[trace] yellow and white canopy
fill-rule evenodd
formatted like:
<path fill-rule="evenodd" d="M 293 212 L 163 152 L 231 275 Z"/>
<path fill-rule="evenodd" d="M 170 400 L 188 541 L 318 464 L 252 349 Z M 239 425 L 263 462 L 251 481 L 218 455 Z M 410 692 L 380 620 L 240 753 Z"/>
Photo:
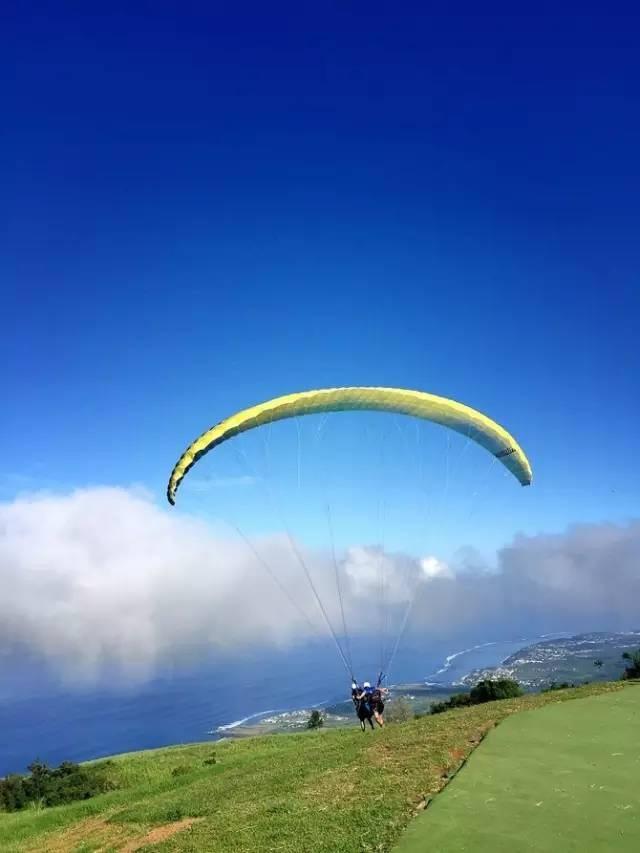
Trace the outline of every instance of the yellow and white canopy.
<path fill-rule="evenodd" d="M 342 387 L 306 391 L 280 396 L 235 413 L 206 431 L 188 446 L 174 467 L 167 487 L 167 497 L 170 504 L 174 504 L 178 487 L 190 468 L 205 454 L 220 444 L 241 433 L 272 422 L 303 415 L 361 409 L 403 414 L 440 424 L 466 436 L 493 454 L 524 486 L 532 482 L 532 469 L 524 452 L 513 436 L 500 425 L 482 413 L 468 406 L 450 399 L 420 391 L 380 387 Z"/>

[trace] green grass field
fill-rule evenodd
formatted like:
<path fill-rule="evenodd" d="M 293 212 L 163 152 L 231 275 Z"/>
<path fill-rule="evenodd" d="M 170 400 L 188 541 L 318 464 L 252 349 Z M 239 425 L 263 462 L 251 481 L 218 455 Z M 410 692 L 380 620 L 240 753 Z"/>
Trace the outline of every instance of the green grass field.
<path fill-rule="evenodd" d="M 632 686 L 613 695 L 594 697 L 519 714 L 506 721 L 484 741 L 482 748 L 472 755 L 464 769 L 436 799 L 426 813 L 413 823 L 397 848 L 397 853 L 480 851 L 537 851 L 541 853 L 580 851 L 640 851 L 640 686 Z"/>
<path fill-rule="evenodd" d="M 547 726 L 536 719 L 570 719 L 584 715 L 584 727 L 575 730 L 571 744 L 575 761 L 583 760 L 583 774 L 592 766 L 588 784 L 605 785 L 597 779 L 624 767 L 609 741 L 624 741 L 630 749 L 630 735 L 613 735 L 611 728 L 630 727 L 640 704 L 640 688 L 601 683 L 584 688 L 497 702 L 420 719 L 363 735 L 357 727 L 179 747 L 116 757 L 109 771 L 118 789 L 86 801 L 65 806 L 0 815 L 0 851 L 89 851 L 184 850 L 223 853 L 246 851 L 378 853 L 392 849 L 406 827 L 456 771 L 488 731 L 511 714 L 543 707 L 543 711 L 518 715 L 503 727 L 507 737 L 515 724 L 531 726 L 532 736 L 547 757 L 547 769 L 540 768 L 529 751 L 516 758 L 527 734 L 515 734 L 513 744 L 491 769 L 493 742 L 502 738 L 503 726 L 489 738 L 455 782 L 458 787 L 477 759 L 487 762 L 495 778 L 514 773 L 531 771 L 531 786 L 547 783 L 547 792 L 568 785 L 564 753 L 548 746 L 543 739 Z M 599 813 L 586 798 L 584 815 L 567 795 L 566 828 L 576 819 L 579 824 L 590 820 L 602 827 Z M 630 823 L 629 795 L 615 797 L 617 829 Z M 488 819 L 503 821 L 502 811 L 512 807 L 505 799 L 503 808 L 497 806 Z M 459 838 L 465 831 L 463 814 L 454 818 Z M 438 820 L 437 799 L 424 818 Z M 445 817 L 441 837 L 450 837 L 452 827 Z M 508 824 L 521 833 L 516 810 Z M 429 850 L 470 849 L 435 845 L 430 841 Z M 603 711 L 592 721 L 590 709 L 593 704 Z M 596 699 L 566 700 L 606 693 Z M 626 785 L 629 778 L 623 773 L 618 783 Z M 560 775 L 554 777 L 549 768 L 555 767 Z M 593 802 L 600 807 L 606 795 Z M 481 813 L 472 809 L 469 820 Z"/>

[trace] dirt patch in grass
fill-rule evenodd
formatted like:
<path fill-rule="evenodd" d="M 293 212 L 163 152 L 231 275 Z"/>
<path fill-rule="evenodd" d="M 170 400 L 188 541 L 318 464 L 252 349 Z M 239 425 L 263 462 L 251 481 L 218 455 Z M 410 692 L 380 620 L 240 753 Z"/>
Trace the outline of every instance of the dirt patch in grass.
<path fill-rule="evenodd" d="M 63 831 L 59 831 L 47 838 L 40 838 L 36 845 L 24 849 L 36 853 L 69 853 L 88 843 L 99 852 L 116 850 L 120 853 L 134 853 L 148 846 L 160 843 L 179 833 L 187 830 L 203 818 L 188 818 L 155 827 L 142 833 L 139 826 L 119 824 L 108 820 L 103 817 L 91 817 L 83 820 Z"/>
<path fill-rule="evenodd" d="M 119 853 L 134 853 L 148 846 L 161 843 L 179 833 L 189 829 L 203 818 L 184 818 L 184 819 L 163 825 L 155 827 L 145 834 L 130 840 L 122 847 L 118 848 Z"/>
<path fill-rule="evenodd" d="M 127 840 L 128 832 L 126 827 L 113 824 L 103 817 L 92 817 L 80 821 L 64 830 L 53 833 L 48 837 L 40 838 L 33 846 L 25 847 L 25 850 L 41 853 L 68 853 L 89 842 L 95 845 L 104 845 L 112 849 Z"/>

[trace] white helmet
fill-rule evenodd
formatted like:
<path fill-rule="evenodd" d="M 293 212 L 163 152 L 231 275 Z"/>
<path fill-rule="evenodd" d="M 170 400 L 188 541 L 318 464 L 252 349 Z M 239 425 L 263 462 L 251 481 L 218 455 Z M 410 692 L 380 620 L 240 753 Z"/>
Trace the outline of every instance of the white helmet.
<path fill-rule="evenodd" d="M 368 681 L 365 681 L 363 685 L 364 688 L 370 688 L 371 685 L 370 684 Z"/>

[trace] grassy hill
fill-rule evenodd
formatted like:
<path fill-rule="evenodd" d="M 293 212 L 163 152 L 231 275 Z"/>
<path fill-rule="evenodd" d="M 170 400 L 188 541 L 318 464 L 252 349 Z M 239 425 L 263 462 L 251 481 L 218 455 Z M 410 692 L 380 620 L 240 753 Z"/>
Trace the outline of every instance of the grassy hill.
<path fill-rule="evenodd" d="M 208 851 L 290 851 L 375 852 L 390 850 L 407 824 L 452 777 L 488 731 L 506 717 L 519 711 L 628 688 L 621 684 L 596 684 L 581 688 L 496 702 L 394 725 L 371 734 L 348 728 L 179 747 L 119 756 L 106 765 L 114 790 L 89 800 L 55 808 L 0 814 L 0 849 L 4 851 L 133 851 L 142 849 Z"/>

